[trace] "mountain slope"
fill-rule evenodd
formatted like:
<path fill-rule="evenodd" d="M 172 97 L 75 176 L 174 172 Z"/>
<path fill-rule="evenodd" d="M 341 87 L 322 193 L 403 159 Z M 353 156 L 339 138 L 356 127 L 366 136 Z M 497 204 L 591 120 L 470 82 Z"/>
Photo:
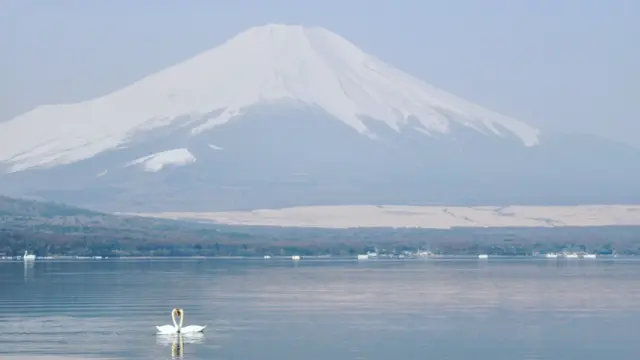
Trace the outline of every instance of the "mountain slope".
<path fill-rule="evenodd" d="M 520 121 L 489 111 L 431 86 L 367 54 L 348 41 L 324 29 L 269 24 L 244 31 L 218 47 L 105 96 L 77 104 L 42 106 L 0 125 L 0 187 L 10 194 L 27 194 L 97 209 L 119 211 L 220 210 L 339 204 L 448 204 L 471 205 L 625 203 L 640 201 L 640 158 L 640 152 L 629 147 L 590 137 L 547 135 Z"/>
<path fill-rule="evenodd" d="M 306 28 L 298 26 L 268 25 L 245 31 L 220 46 L 103 97 L 75 104 L 42 106 L 0 125 L 0 160 L 10 164 L 10 171 L 72 163 L 127 144 L 138 134 L 165 126 L 188 126 L 194 135 L 223 124 L 243 113 L 248 107 L 287 100 L 316 106 L 360 133 L 376 138 L 375 132 L 363 120 L 374 119 L 397 131 L 404 126 L 411 126 L 426 134 L 449 133 L 452 123 L 462 124 L 483 133 L 500 135 L 513 134 L 529 147 L 538 143 L 538 130 L 521 122 L 479 107 L 433 87 L 365 53 L 346 40 L 322 28 Z M 30 137 L 15 137 L 28 132 Z"/>

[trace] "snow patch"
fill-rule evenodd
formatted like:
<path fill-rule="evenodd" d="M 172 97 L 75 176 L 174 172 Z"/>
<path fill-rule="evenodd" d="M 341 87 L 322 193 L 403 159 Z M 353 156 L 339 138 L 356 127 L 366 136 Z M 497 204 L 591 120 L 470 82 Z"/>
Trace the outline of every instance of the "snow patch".
<path fill-rule="evenodd" d="M 157 172 L 168 166 L 184 166 L 195 162 L 196 158 L 185 148 L 180 148 L 157 153 L 139 158 L 125 165 L 125 167 L 136 165 L 142 165 L 147 172 Z"/>
<path fill-rule="evenodd" d="M 192 129 L 191 132 L 194 135 L 198 134 L 204 131 L 209 130 L 220 125 L 225 124 L 235 117 L 244 114 L 238 109 L 234 109 L 230 110 L 226 110 L 216 117 L 207 121 L 207 122 Z"/>

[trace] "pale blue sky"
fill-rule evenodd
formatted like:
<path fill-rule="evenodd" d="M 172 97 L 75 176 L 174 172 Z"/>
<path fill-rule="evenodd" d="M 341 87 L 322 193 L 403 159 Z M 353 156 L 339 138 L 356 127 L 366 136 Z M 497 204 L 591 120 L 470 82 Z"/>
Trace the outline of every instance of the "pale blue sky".
<path fill-rule="evenodd" d="M 640 146 L 640 0 L 453 0 L 439 1 L 325 0 L 321 1 L 265 0 L 184 0 L 0 0 L 0 122 L 38 105 L 78 101 L 104 94 L 217 45 L 248 27 L 270 23 L 320 25 L 341 35 L 368 52 L 432 84 L 484 106 L 528 122 L 543 129 L 595 133 Z"/>

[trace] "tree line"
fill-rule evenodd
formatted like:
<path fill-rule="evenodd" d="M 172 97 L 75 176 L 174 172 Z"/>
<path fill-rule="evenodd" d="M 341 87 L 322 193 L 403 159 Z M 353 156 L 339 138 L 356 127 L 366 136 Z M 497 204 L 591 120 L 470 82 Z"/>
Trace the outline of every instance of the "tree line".
<path fill-rule="evenodd" d="M 148 229 L 40 225 L 20 228 L 11 228 L 2 224 L 0 228 L 0 255 L 9 256 L 20 255 L 26 250 L 39 256 L 65 255 L 74 256 L 212 256 L 289 256 L 293 255 L 312 256 L 328 255 L 337 256 L 349 256 L 375 250 L 396 253 L 407 251 L 427 250 L 441 255 L 476 255 L 482 253 L 493 255 L 525 256 L 540 253 L 571 251 L 593 253 L 603 255 L 615 253 L 626 255 L 640 255 L 640 231 L 634 227 L 621 228 L 495 229 L 461 229 L 441 230 L 419 229 L 302 229 L 270 228 L 256 229 L 225 227 L 221 229 L 180 229 L 168 227 L 162 230 Z"/>

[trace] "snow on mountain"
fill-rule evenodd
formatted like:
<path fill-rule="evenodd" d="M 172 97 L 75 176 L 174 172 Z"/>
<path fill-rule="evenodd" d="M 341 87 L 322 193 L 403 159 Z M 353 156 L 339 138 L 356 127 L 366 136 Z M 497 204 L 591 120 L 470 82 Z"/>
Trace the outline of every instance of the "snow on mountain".
<path fill-rule="evenodd" d="M 161 152 L 139 158 L 127 164 L 125 167 L 136 165 L 140 165 L 148 172 L 157 172 L 168 166 L 184 166 L 195 162 L 196 159 L 187 149 L 181 148 Z"/>
<path fill-rule="evenodd" d="M 367 54 L 345 39 L 323 28 L 280 25 L 267 25 L 248 29 L 219 46 L 105 96 L 73 104 L 41 106 L 0 125 L 0 162 L 5 162 L 10 172 L 68 164 L 92 157 L 105 151 L 126 146 L 134 137 L 151 130 L 166 126 L 189 126 L 192 135 L 220 126 L 241 116 L 248 107 L 285 101 L 317 107 L 369 138 L 376 139 L 376 134 L 362 119 L 376 119 L 397 132 L 408 126 L 427 135 L 450 133 L 453 123 L 471 128 L 488 135 L 517 136 L 527 147 L 538 144 L 538 130 L 522 122 L 485 109 L 438 89 Z"/>

